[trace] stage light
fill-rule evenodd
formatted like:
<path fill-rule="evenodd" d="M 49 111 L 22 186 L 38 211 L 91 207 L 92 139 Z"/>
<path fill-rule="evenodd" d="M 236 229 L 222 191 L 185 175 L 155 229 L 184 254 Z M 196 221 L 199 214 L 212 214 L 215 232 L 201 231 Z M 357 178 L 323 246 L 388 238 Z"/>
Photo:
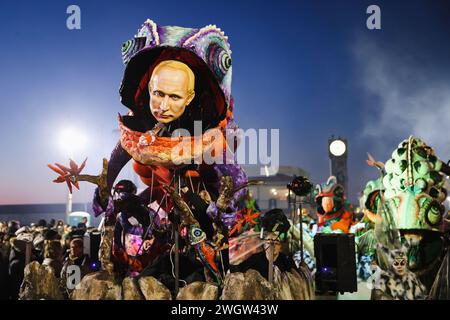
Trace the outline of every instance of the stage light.
<path fill-rule="evenodd" d="M 305 196 L 310 193 L 312 186 L 307 177 L 300 176 L 294 178 L 291 183 L 287 185 L 288 190 L 291 190 L 295 195 L 300 196 Z"/>
<path fill-rule="evenodd" d="M 90 266 L 91 270 L 96 271 L 98 271 L 100 269 L 100 265 L 98 261 L 94 261 L 90 263 Z"/>

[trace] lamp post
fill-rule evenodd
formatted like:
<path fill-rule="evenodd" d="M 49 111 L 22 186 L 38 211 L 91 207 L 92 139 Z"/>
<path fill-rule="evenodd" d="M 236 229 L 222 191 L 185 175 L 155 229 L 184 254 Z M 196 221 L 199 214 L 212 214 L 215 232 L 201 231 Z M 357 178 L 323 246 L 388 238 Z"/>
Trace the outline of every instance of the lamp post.
<path fill-rule="evenodd" d="M 59 144 L 62 151 L 64 155 L 70 157 L 68 158 L 73 159 L 75 154 L 85 148 L 87 141 L 86 136 L 79 131 L 78 131 L 73 128 L 66 128 L 59 134 Z M 72 194 L 69 192 L 67 197 L 65 214 L 66 216 L 66 223 L 69 223 L 69 216 L 72 211 Z"/>
<path fill-rule="evenodd" d="M 66 208 L 65 217 L 66 215 L 66 222 L 68 225 L 69 221 L 69 216 L 72 211 L 72 193 L 69 192 L 67 197 Z"/>
<path fill-rule="evenodd" d="M 328 141 L 328 147 L 330 162 L 330 174 L 336 177 L 338 183 L 342 185 L 347 192 L 348 189 L 348 182 L 347 163 L 348 147 L 347 140 L 341 137 L 335 138 L 333 135 Z"/>

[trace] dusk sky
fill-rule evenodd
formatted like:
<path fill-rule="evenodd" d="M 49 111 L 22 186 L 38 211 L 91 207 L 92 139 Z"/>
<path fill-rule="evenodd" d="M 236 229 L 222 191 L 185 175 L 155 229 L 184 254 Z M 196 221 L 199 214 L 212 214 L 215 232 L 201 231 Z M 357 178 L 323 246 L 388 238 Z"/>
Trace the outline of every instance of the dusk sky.
<path fill-rule="evenodd" d="M 116 114 L 128 112 L 120 102 L 118 91 L 124 68 L 121 61 L 121 44 L 134 36 L 139 27 L 148 17 L 160 25 L 171 25 L 200 28 L 214 23 L 225 32 L 231 45 L 233 64 L 232 94 L 235 101 L 235 119 L 242 129 L 255 128 L 280 129 L 280 164 L 300 167 L 309 172 L 314 183 L 325 181 L 330 173 L 326 141 L 333 134 L 347 138 L 349 143 L 349 198 L 354 201 L 368 180 L 376 177 L 376 171 L 365 164 L 368 151 L 379 160 L 386 161 L 399 142 L 413 133 L 435 148 L 438 156 L 446 162 L 450 156 L 450 1 L 427 1 L 336 1 L 301 0 L 293 1 L 204 1 L 198 0 L 166 1 L 23 1 L 1 0 L 0 5 L 0 39 L 2 43 L 0 54 L 0 151 L 0 204 L 37 203 L 63 203 L 66 198 L 68 188 L 51 182 L 57 176 L 45 166 L 49 163 L 68 163 L 68 155 L 61 150 L 58 139 L 64 128 L 76 127 L 88 137 L 88 144 L 73 156 L 78 163 L 88 156 L 85 173 L 96 174 L 100 172 L 102 157 L 108 157 L 118 139 Z M 366 26 L 366 8 L 374 3 L 381 8 L 381 30 L 368 30 Z M 66 27 L 67 7 L 76 3 L 81 9 L 81 30 L 70 30 Z M 82 183 L 81 191 L 74 191 L 74 202 L 91 201 L 94 186 Z"/>

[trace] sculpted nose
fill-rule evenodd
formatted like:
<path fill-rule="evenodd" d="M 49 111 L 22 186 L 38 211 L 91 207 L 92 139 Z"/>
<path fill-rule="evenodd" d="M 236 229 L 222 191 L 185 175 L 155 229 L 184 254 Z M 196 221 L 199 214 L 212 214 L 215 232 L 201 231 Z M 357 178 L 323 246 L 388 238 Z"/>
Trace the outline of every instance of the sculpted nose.
<path fill-rule="evenodd" d="M 168 110 L 169 108 L 169 97 L 166 95 L 163 100 L 161 104 L 161 110 L 164 111 Z"/>

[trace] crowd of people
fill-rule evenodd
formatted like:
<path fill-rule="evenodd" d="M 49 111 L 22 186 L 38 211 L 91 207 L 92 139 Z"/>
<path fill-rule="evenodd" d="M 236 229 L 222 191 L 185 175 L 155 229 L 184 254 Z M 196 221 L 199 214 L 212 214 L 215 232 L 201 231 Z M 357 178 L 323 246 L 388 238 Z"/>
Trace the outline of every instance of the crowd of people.
<path fill-rule="evenodd" d="M 79 266 L 83 275 L 93 271 L 89 255 L 84 252 L 84 237 L 87 232 L 95 231 L 95 228 L 87 228 L 87 219 L 85 218 L 76 227 L 65 224 L 62 220 L 55 221 L 54 218 L 48 222 L 42 219 L 35 223 L 28 225 L 22 225 L 17 221 L 0 221 L 0 300 L 18 299 L 21 285 L 24 277 L 24 271 L 26 264 L 33 261 L 37 261 L 42 265 L 51 266 L 57 278 L 61 279 L 62 285 L 65 281 L 67 267 L 75 264 Z"/>

